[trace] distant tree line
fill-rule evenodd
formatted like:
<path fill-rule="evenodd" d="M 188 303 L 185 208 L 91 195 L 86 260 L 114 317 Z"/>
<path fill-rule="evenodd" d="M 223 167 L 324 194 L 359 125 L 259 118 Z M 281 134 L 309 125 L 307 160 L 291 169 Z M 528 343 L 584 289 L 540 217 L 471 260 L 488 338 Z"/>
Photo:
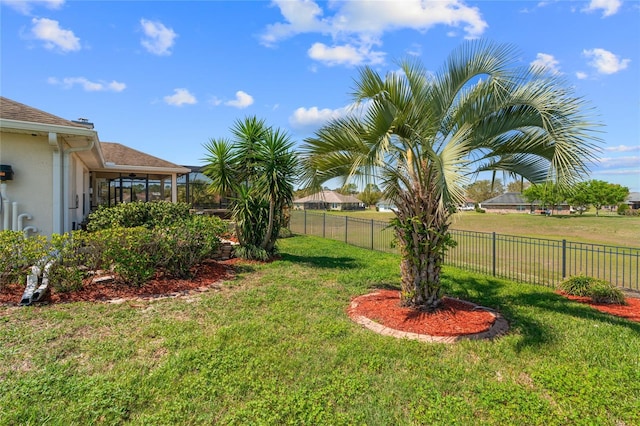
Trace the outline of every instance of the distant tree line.
<path fill-rule="evenodd" d="M 590 206 L 594 206 L 597 216 L 602 208 L 606 206 L 616 206 L 624 201 L 629 194 L 629 188 L 620 185 L 600 180 L 581 181 L 574 185 L 562 188 L 551 182 L 533 185 L 525 181 L 518 181 L 510 182 L 506 188 L 506 192 L 520 192 L 527 201 L 540 203 L 542 207 L 548 207 L 552 209 L 563 203 L 568 203 L 581 214 Z M 467 186 L 466 191 L 467 198 L 477 203 L 485 201 L 505 193 L 505 188 L 500 179 L 492 180 L 479 180 Z"/>

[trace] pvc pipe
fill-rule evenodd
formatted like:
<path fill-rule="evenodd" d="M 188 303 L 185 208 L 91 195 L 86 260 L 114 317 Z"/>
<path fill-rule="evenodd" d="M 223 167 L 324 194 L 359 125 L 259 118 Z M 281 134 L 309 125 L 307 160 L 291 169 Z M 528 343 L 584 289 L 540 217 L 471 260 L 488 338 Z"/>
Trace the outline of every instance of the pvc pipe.
<path fill-rule="evenodd" d="M 27 213 L 23 213 L 19 215 L 18 216 L 18 230 L 22 230 L 23 228 L 23 219 L 31 220 L 32 218 L 33 217 L 29 214 Z"/>
<path fill-rule="evenodd" d="M 12 205 L 12 228 L 15 232 L 19 230 L 17 226 L 18 222 L 18 202 L 13 202 Z"/>
<path fill-rule="evenodd" d="M 30 231 L 36 233 L 38 232 L 38 228 L 37 228 L 33 226 L 28 226 L 23 229 L 22 230 L 24 234 L 25 237 L 28 237 Z"/>
<path fill-rule="evenodd" d="M 3 198 L 2 204 L 3 203 L 2 207 L 3 211 L 2 210 L 3 216 L 3 230 L 11 230 L 10 221 L 11 210 L 11 206 L 9 201 L 7 198 Z"/>

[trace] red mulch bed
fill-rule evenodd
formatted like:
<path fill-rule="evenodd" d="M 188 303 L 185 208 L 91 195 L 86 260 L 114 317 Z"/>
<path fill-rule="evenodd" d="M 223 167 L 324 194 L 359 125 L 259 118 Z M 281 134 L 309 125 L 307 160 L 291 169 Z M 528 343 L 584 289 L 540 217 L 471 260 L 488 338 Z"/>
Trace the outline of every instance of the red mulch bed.
<path fill-rule="evenodd" d="M 98 283 L 87 281 L 85 285 L 81 290 L 61 293 L 52 289 L 45 303 L 59 303 L 81 301 L 105 301 L 119 299 L 148 298 L 175 295 L 192 291 L 201 291 L 212 286 L 221 280 L 230 278 L 234 273 L 231 265 L 237 261 L 232 259 L 228 261 L 207 261 L 192 270 L 193 277 L 189 279 L 172 279 L 159 275 L 141 287 L 133 287 L 112 282 Z M 0 289 L 0 305 L 19 305 L 24 291 L 24 285 L 14 284 Z"/>
<path fill-rule="evenodd" d="M 569 295 L 563 292 L 557 292 L 571 300 L 587 304 L 601 312 L 606 313 L 631 320 L 631 321 L 640 322 L 640 298 L 628 297 L 625 300 L 627 304 L 626 305 L 595 303 L 588 297 L 575 296 Z"/>
<path fill-rule="evenodd" d="M 456 336 L 479 333 L 489 330 L 497 318 L 493 314 L 483 309 L 475 309 L 476 305 L 463 301 L 445 297 L 443 301 L 443 306 L 434 312 L 428 312 L 418 311 L 414 309 L 400 306 L 400 292 L 396 290 L 381 290 L 356 298 L 350 306 L 347 313 L 351 316 L 362 316 L 395 330 L 434 336 Z"/>

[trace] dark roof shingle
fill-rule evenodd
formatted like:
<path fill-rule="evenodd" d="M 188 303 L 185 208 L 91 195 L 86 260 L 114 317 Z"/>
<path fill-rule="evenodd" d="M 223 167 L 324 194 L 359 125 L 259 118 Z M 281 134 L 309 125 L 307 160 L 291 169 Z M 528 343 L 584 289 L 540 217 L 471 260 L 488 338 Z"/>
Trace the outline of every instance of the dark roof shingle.
<path fill-rule="evenodd" d="M 37 123 L 64 126 L 86 128 L 86 126 L 79 124 L 73 122 L 35 108 L 26 105 L 1 96 L 0 97 L 0 118 L 5 119 Z"/>
<path fill-rule="evenodd" d="M 111 162 L 119 166 L 139 166 L 165 168 L 176 168 L 183 167 L 170 162 L 128 147 L 119 143 L 105 142 L 101 142 L 102 151 L 105 162 Z"/>

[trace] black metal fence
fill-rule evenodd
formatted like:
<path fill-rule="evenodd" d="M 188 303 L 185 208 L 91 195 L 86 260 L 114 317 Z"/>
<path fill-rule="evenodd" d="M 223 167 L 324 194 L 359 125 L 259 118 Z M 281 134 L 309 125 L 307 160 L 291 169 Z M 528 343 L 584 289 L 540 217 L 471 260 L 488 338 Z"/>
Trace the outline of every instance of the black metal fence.
<path fill-rule="evenodd" d="M 634 290 L 640 290 L 640 248 L 622 247 L 557 240 L 524 237 L 472 231 L 451 230 L 451 235 L 458 245 L 449 249 L 446 256 L 446 264 L 475 272 L 522 282 L 554 287 L 569 276 L 584 275 L 606 280 L 619 287 Z M 359 247 L 385 252 L 398 253 L 397 249 L 393 247 L 394 233 L 388 222 L 342 216 L 330 215 L 320 212 L 292 211 L 290 228 L 293 233 L 312 235 L 337 240 Z"/>

